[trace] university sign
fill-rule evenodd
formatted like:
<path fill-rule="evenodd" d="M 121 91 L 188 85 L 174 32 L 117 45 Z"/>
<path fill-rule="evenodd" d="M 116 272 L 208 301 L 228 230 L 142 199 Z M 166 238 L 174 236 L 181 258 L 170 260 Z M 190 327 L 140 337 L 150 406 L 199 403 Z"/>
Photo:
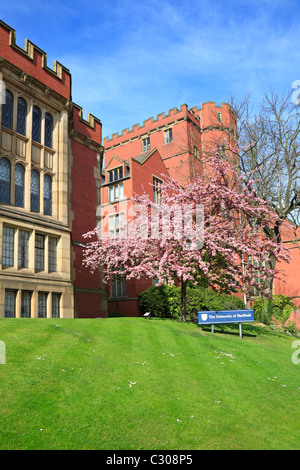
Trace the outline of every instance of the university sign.
<path fill-rule="evenodd" d="M 241 322 L 254 322 L 254 310 L 225 310 L 223 311 L 198 311 L 198 324 L 202 325 L 206 324 L 208 325 L 212 325 L 212 333 L 214 324 L 228 323 L 239 323 L 239 327 L 240 337 L 242 337 Z"/>

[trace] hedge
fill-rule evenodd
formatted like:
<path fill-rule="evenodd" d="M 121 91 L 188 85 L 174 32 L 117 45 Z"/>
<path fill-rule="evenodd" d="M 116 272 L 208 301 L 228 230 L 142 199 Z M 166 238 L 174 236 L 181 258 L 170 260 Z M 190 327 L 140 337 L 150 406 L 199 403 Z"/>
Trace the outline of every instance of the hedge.
<path fill-rule="evenodd" d="M 138 295 L 141 313 L 150 312 L 152 316 L 156 317 L 173 318 L 180 318 L 180 287 L 164 285 L 154 287 L 150 287 Z M 246 309 L 242 299 L 234 295 L 221 294 L 208 288 L 192 286 L 187 288 L 187 316 L 192 317 L 195 311 L 212 310 L 223 310 Z"/>

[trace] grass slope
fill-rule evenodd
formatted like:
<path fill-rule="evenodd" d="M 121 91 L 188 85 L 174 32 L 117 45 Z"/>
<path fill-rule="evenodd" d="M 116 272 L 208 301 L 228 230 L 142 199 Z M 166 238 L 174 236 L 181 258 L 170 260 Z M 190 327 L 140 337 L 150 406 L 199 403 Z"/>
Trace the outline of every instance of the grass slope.
<path fill-rule="evenodd" d="M 0 449 L 133 449 L 166 450 L 227 449 L 300 449 L 299 411 L 300 382 L 299 378 L 300 366 L 292 363 L 292 338 L 278 335 L 252 325 L 243 325 L 243 339 L 239 339 L 237 326 L 233 325 L 213 334 L 194 325 L 168 320 L 146 320 L 142 318 L 114 318 L 97 320 L 75 319 L 0 319 L 0 339 L 6 343 L 6 364 L 0 365 Z"/>

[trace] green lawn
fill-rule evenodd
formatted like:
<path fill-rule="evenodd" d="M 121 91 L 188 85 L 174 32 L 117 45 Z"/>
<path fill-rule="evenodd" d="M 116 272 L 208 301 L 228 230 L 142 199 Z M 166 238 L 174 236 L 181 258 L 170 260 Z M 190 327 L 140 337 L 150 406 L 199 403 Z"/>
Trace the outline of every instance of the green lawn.
<path fill-rule="evenodd" d="M 65 449 L 148 450 L 245 449 L 300 449 L 300 443 L 300 365 L 292 364 L 292 344 L 295 338 L 276 334 L 254 325 L 243 325 L 243 339 L 239 338 L 237 325 L 229 325 L 223 333 L 217 326 L 214 334 L 193 324 L 182 324 L 176 321 L 138 318 L 113 318 L 109 319 L 0 319 L 0 339 L 6 343 L 6 364 L 0 364 L 0 449 Z"/>

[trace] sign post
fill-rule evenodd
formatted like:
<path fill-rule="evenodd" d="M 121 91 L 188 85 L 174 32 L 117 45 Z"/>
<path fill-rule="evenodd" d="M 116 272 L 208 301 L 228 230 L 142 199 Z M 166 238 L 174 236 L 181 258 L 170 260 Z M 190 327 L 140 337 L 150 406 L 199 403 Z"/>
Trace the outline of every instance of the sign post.
<path fill-rule="evenodd" d="M 198 311 L 198 324 L 201 325 L 208 324 L 206 325 L 211 325 L 212 333 L 214 332 L 214 324 L 231 323 L 239 323 L 239 337 L 242 338 L 242 323 L 249 322 L 254 322 L 254 310 L 225 310 L 223 311 Z"/>

